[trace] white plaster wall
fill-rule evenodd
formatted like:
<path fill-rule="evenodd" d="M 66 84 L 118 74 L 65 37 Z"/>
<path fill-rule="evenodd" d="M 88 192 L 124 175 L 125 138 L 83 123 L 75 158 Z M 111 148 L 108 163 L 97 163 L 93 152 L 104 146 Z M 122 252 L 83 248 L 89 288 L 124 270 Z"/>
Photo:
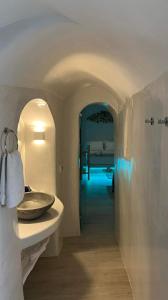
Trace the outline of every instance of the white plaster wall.
<path fill-rule="evenodd" d="M 65 0 L 59 1 L 51 0 L 45 1 L 1 0 L 0 13 L 0 49 L 1 53 L 0 60 L 1 73 L 0 78 L 0 84 L 34 87 L 48 85 L 53 88 L 59 89 L 62 95 L 67 91 L 67 85 L 76 84 L 76 86 L 83 80 L 98 80 L 115 89 L 118 94 L 129 95 L 139 90 L 153 78 L 155 78 L 167 68 L 168 51 L 167 30 L 167 16 L 168 4 L 166 0 L 159 1 L 155 0 L 131 0 L 123 1 L 95 0 L 89 1 Z"/>
<path fill-rule="evenodd" d="M 17 234 L 17 228 L 16 209 L 9 209 L 0 207 L 0 275 L 0 300 L 23 300 L 22 282 L 21 269 L 21 261 L 20 252 Z M 59 131 L 59 122 L 60 118 L 61 104 L 58 104 L 57 98 L 54 94 L 47 92 L 39 90 L 24 88 L 10 87 L 4 86 L 0 86 L 0 93 L 1 97 L 0 104 L 0 133 L 7 126 L 17 131 L 17 128 L 20 114 L 22 110 L 25 105 L 30 99 L 37 98 L 42 98 L 47 99 L 49 106 L 52 102 L 52 106 L 51 110 L 54 110 L 54 117 L 58 126 L 58 133 Z M 58 152 L 58 158 L 59 156 L 59 150 Z M 60 191 L 60 187 L 58 190 Z"/>
<path fill-rule="evenodd" d="M 90 104 L 95 102 L 100 103 L 104 102 L 108 104 L 112 107 L 114 111 L 113 115 L 115 119 L 115 113 L 118 108 L 117 104 L 117 100 L 114 94 L 101 87 L 97 86 L 89 86 L 91 87 L 82 88 L 77 91 L 70 99 L 65 102 L 64 107 L 63 115 L 64 125 L 64 129 L 63 133 L 64 139 L 62 151 L 64 153 L 63 160 L 63 170 L 62 179 L 64 186 L 63 193 L 62 195 L 65 209 L 64 228 L 64 235 L 67 236 L 80 235 L 79 212 L 79 114 L 83 108 Z"/>
<path fill-rule="evenodd" d="M 45 133 L 45 139 L 44 144 L 37 145 L 33 142 L 33 138 L 32 129 L 29 127 L 26 128 L 25 159 L 25 179 L 26 185 L 30 185 L 33 190 L 44 192 L 51 194 L 56 194 L 56 171 L 55 169 L 56 165 L 55 161 L 56 157 L 55 140 L 55 131 L 54 127 L 50 127 L 46 128 Z"/>
<path fill-rule="evenodd" d="M 168 255 L 168 203 L 167 199 L 168 185 L 168 179 L 167 175 L 168 165 L 167 155 L 168 151 L 168 128 L 163 125 L 157 125 L 158 118 L 164 118 L 168 113 L 168 75 L 166 74 L 133 97 L 133 118 L 132 131 L 129 132 L 129 140 L 131 144 L 130 152 L 131 156 L 130 165 L 132 162 L 132 174 L 128 177 L 128 170 L 123 166 L 118 166 L 117 207 L 117 215 L 118 219 L 117 226 L 118 238 L 124 262 L 126 267 L 132 284 L 135 300 L 163 300 L 167 299 L 168 291 L 168 271 L 167 267 Z M 154 126 L 145 124 L 145 118 L 155 117 L 156 122 Z M 121 120 L 120 125 L 121 131 L 124 120 L 125 110 L 120 115 Z"/>
<path fill-rule="evenodd" d="M 18 142 L 18 148 L 21 155 L 21 160 L 22 158 L 23 167 L 25 164 L 25 141 L 24 143 L 25 139 L 25 131 L 26 129 L 25 124 L 21 117 L 20 117 L 17 130 Z M 24 178 L 24 180 L 26 176 L 25 173 L 25 168 L 23 168 Z"/>

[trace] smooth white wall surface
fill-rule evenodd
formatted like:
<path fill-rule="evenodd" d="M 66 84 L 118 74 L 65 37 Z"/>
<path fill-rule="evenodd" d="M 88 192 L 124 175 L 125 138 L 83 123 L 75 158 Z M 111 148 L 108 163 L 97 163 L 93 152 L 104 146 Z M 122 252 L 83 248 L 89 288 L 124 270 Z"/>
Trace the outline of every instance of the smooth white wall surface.
<path fill-rule="evenodd" d="M 21 118 L 22 117 L 20 117 L 17 130 L 18 142 L 18 149 L 20 153 L 23 165 L 24 167 L 25 163 L 25 143 L 23 142 L 25 139 L 25 132 L 26 128 L 24 122 Z M 23 168 L 24 178 L 24 180 L 26 176 L 25 173 L 25 168 Z"/>
<path fill-rule="evenodd" d="M 43 144 L 38 145 L 32 140 L 33 136 L 31 128 L 27 127 L 26 130 L 26 140 L 25 149 L 26 147 L 25 156 L 25 181 L 26 185 L 30 185 L 33 190 L 44 192 L 51 194 L 56 194 L 56 159 L 55 136 L 55 130 L 54 126 L 46 127 L 45 134 L 45 140 Z"/>
<path fill-rule="evenodd" d="M 168 163 L 167 157 L 168 149 L 168 128 L 163 125 L 158 125 L 158 119 L 168 115 L 168 75 L 166 74 L 133 97 L 133 117 L 132 132 L 128 132 L 131 145 L 131 161 L 125 160 L 123 156 L 118 156 L 118 167 L 117 204 L 117 226 L 118 238 L 124 262 L 131 280 L 135 299 L 138 300 L 150 300 L 167 299 L 168 291 L 168 271 L 167 267 L 168 255 L 168 241 L 167 237 L 168 227 L 168 203 L 167 198 L 168 176 L 167 177 Z M 155 117 L 155 126 L 145 125 L 145 119 Z M 125 113 L 125 109 L 120 115 L 120 126 L 121 132 L 123 127 Z"/>
<path fill-rule="evenodd" d="M 64 155 L 63 158 L 63 172 L 62 177 L 63 183 L 66 189 L 64 187 L 62 196 L 64 200 L 65 215 L 64 222 L 64 235 L 69 236 L 78 235 L 80 234 L 79 213 L 79 115 L 82 110 L 88 105 L 94 103 L 100 103 L 105 102 L 110 105 L 113 109 L 113 116 L 115 120 L 117 108 L 117 100 L 114 94 L 101 87 L 97 86 L 89 86 L 91 87 L 82 88 L 77 91 L 71 98 L 64 103 L 64 110 L 63 114 L 64 126 L 63 137 L 64 135 L 63 150 Z"/>

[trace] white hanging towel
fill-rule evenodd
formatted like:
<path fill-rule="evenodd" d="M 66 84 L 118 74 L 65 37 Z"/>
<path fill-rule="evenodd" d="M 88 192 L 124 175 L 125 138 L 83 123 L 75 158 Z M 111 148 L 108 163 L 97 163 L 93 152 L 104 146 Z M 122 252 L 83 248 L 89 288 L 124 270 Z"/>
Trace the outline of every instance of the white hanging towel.
<path fill-rule="evenodd" d="M 11 208 L 15 207 L 23 200 L 24 194 L 24 186 L 23 167 L 20 154 L 17 150 L 11 153 L 5 154 L 4 154 L 2 159 L 1 170 L 1 185 L 0 183 L 1 191 L 1 203 L 2 205 L 6 204 L 8 206 L 7 207 Z M 5 193 L 4 191 L 5 188 Z M 6 154 L 6 158 L 5 157 Z M 5 199 L 5 203 L 4 202 Z"/>
<path fill-rule="evenodd" d="M 0 171 L 0 203 L 1 205 L 5 205 L 6 203 L 6 179 L 7 173 L 6 175 L 7 171 L 7 156 L 6 154 L 2 154 L 1 158 Z"/>

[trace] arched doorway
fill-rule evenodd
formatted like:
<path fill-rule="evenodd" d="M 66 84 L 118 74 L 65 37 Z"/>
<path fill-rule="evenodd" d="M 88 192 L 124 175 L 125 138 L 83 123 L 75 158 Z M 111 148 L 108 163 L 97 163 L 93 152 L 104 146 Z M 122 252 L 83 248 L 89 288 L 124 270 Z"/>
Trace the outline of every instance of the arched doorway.
<path fill-rule="evenodd" d="M 33 190 L 55 194 L 56 190 L 56 178 L 55 162 L 56 158 L 55 135 L 55 126 L 53 118 L 47 102 L 42 99 L 33 99 L 26 104 L 21 113 L 19 122 L 18 126 L 19 148 L 22 158 L 24 169 L 25 185 L 30 187 Z"/>
<path fill-rule="evenodd" d="M 114 162 L 115 154 L 115 132 L 114 119 L 111 107 L 105 103 L 92 103 L 84 108 L 80 113 L 79 121 L 80 127 L 79 137 L 80 145 L 80 221 L 81 231 L 95 231 L 99 230 L 113 231 L 114 227 L 114 176 L 115 166 Z"/>

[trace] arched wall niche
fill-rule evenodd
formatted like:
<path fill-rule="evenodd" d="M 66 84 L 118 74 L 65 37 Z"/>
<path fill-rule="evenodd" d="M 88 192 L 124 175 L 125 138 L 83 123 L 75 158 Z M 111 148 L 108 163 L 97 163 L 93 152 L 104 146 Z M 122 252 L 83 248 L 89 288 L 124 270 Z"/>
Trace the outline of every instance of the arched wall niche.
<path fill-rule="evenodd" d="M 0 86 L 0 93 L 1 97 L 0 106 L 1 115 L 0 122 L 0 130 L 2 131 L 5 126 L 11 128 L 17 132 L 17 128 L 19 121 L 20 115 L 26 104 L 32 99 L 45 99 L 50 110 L 53 116 L 54 121 L 57 129 L 57 134 L 56 139 L 61 140 L 62 120 L 62 109 L 63 103 L 57 94 L 53 92 L 40 89 L 27 88 L 23 87 L 5 86 Z M 56 185 L 57 195 L 61 198 L 61 177 L 57 168 Z M 56 153 L 57 151 L 56 163 L 57 165 L 61 164 L 61 142 L 56 143 Z"/>
<path fill-rule="evenodd" d="M 52 194 L 56 194 L 56 156 L 55 125 L 53 117 L 48 105 L 46 101 L 38 98 L 39 99 L 33 99 L 28 102 L 23 109 L 21 113 L 18 128 L 19 146 L 22 157 L 23 164 L 24 166 L 25 184 L 30 186 L 34 190 L 45 192 Z"/>

